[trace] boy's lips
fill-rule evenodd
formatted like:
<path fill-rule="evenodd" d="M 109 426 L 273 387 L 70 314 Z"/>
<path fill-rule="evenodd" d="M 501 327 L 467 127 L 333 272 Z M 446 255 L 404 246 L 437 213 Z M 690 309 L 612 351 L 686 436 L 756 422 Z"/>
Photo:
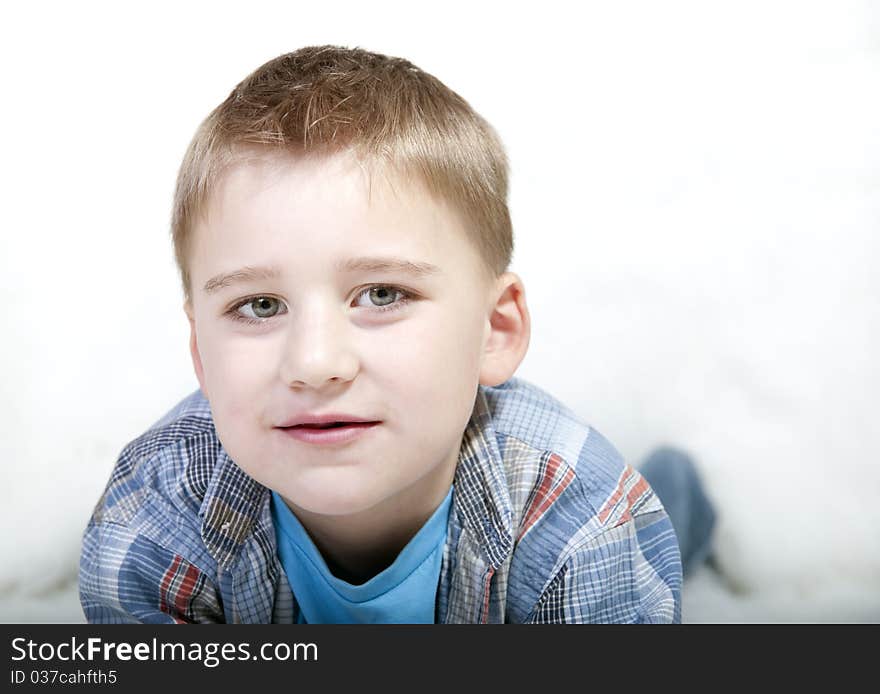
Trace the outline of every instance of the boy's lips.
<path fill-rule="evenodd" d="M 301 413 L 290 417 L 286 420 L 277 426 L 280 428 L 303 427 L 326 427 L 334 425 L 341 425 L 371 423 L 378 423 L 379 420 L 371 419 L 343 413 L 327 413 L 323 414 Z"/>
<path fill-rule="evenodd" d="M 346 443 L 361 436 L 370 430 L 378 427 L 382 423 L 377 421 L 350 422 L 327 426 L 321 426 L 309 424 L 278 428 L 283 434 L 299 441 L 312 444 L 335 444 Z"/>
<path fill-rule="evenodd" d="M 381 424 L 381 421 L 343 413 L 326 413 L 322 414 L 308 413 L 301 413 L 290 417 L 277 427 L 284 434 L 299 441 L 312 444 L 337 444 L 349 442 Z"/>

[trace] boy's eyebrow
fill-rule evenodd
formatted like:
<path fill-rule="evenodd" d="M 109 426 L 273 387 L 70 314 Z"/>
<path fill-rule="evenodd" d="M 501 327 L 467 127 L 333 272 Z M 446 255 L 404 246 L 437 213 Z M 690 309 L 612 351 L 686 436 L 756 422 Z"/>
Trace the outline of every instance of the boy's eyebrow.
<path fill-rule="evenodd" d="M 440 268 L 430 263 L 424 262 L 416 262 L 398 258 L 386 257 L 359 257 L 345 260 L 336 264 L 337 271 L 344 272 L 397 272 L 417 277 L 441 273 Z"/>
<path fill-rule="evenodd" d="M 281 269 L 277 266 L 247 266 L 232 272 L 218 274 L 207 281 L 204 286 L 204 291 L 209 295 L 215 293 L 223 288 L 234 284 L 262 279 L 269 279 L 277 277 L 281 274 Z"/>
<path fill-rule="evenodd" d="M 357 257 L 338 262 L 335 269 L 340 272 L 396 272 L 410 275 L 417 278 L 442 272 L 440 268 L 430 263 L 411 261 L 399 258 L 385 257 Z M 227 286 L 243 282 L 276 278 L 282 274 L 281 266 L 273 265 L 271 266 L 246 266 L 235 271 L 227 273 L 221 273 L 208 280 L 204 286 L 204 291 L 208 294 L 212 294 Z"/>

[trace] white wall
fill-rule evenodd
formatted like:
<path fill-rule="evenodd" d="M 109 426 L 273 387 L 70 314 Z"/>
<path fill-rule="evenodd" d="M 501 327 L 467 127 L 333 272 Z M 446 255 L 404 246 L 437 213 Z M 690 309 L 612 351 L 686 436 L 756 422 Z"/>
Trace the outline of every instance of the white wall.
<path fill-rule="evenodd" d="M 495 125 L 508 146 L 512 167 L 511 207 L 518 239 L 514 265 L 525 281 L 533 319 L 533 340 L 520 374 L 555 393 L 613 441 L 634 463 L 659 442 L 679 445 L 694 454 L 720 511 L 719 561 L 734 591 L 702 591 L 686 605 L 693 620 L 880 620 L 880 429 L 872 420 L 878 410 L 880 327 L 877 231 L 880 215 L 880 13 L 869 2 L 541 2 L 537 4 L 448 2 L 423 10 L 413 3 L 228 3 L 52 3 L 5 11 L 0 27 L 3 230 L 0 240 L 1 352 L 4 373 L 0 383 L 0 557 L 0 620 L 79 619 L 69 580 L 75 574 L 80 534 L 120 449 L 196 386 L 168 233 L 171 192 L 180 158 L 198 122 L 250 71 L 271 57 L 307 44 L 336 43 L 407 57 L 458 91 Z"/>

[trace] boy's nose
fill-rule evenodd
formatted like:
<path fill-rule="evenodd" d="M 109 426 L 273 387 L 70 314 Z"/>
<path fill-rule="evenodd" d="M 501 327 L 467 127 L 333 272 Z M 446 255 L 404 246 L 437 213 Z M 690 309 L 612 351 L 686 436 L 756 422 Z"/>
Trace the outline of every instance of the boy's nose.
<path fill-rule="evenodd" d="M 351 343 L 349 330 L 341 321 L 324 315 L 305 322 L 300 322 L 292 328 L 287 343 L 281 366 L 281 378 L 291 387 L 303 387 L 320 388 L 329 382 L 337 383 L 354 380 L 359 368 L 359 362 Z"/>

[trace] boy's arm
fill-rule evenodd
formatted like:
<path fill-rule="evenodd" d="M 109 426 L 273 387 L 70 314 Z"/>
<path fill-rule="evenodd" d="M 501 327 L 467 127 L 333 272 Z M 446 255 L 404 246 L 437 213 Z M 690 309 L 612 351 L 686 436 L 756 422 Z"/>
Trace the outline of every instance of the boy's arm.
<path fill-rule="evenodd" d="M 661 508 L 633 517 L 594 536 L 574 550 L 543 593 L 527 621 L 534 623 L 679 623 L 681 619 L 681 593 L 682 571 L 677 539 L 666 512 Z"/>
<path fill-rule="evenodd" d="M 216 588 L 204 572 L 185 559 L 122 524 L 110 522 L 91 522 L 84 535 L 80 566 L 79 583 L 80 601 L 88 623 L 208 623 L 225 621 Z"/>

